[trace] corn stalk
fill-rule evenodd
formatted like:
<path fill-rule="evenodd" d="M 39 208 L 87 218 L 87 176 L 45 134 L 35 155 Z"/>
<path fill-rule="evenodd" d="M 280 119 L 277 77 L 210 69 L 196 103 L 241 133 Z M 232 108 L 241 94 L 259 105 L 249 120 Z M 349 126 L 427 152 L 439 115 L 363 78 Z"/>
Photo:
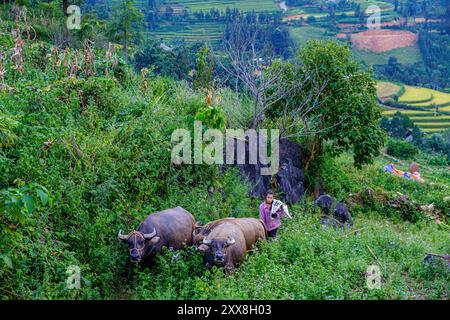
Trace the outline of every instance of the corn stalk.
<path fill-rule="evenodd" d="M 84 43 L 84 72 L 86 77 L 94 76 L 95 74 L 94 68 L 95 66 L 95 53 L 93 47 L 93 42 L 87 39 Z"/>
<path fill-rule="evenodd" d="M 14 69 L 20 73 L 23 73 L 23 67 L 24 63 L 23 58 L 23 48 L 24 42 L 22 38 L 21 33 L 19 29 L 13 29 L 12 31 L 12 35 L 15 43 L 15 46 L 12 50 L 12 52 L 11 59 L 14 64 Z"/>
<path fill-rule="evenodd" d="M 72 61 L 70 64 L 70 71 L 69 76 L 76 79 L 78 71 L 81 69 L 78 64 L 78 51 L 77 49 L 74 53 L 74 56 Z"/>
<path fill-rule="evenodd" d="M 0 53 L 0 87 L 6 86 L 5 85 L 5 81 L 6 69 L 3 62 L 3 58 L 4 58 L 2 53 Z"/>

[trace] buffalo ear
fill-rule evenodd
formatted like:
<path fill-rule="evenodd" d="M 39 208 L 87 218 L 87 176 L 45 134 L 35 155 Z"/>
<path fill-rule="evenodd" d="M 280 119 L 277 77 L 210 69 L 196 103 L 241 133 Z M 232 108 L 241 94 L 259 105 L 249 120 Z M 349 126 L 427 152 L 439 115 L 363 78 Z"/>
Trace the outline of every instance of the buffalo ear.
<path fill-rule="evenodd" d="M 203 244 L 201 244 L 201 245 L 197 247 L 197 251 L 198 250 L 202 252 L 206 252 L 209 248 L 207 245 Z"/>
<path fill-rule="evenodd" d="M 201 222 L 196 222 L 194 226 L 193 236 L 194 235 L 196 235 L 200 233 L 203 228 L 203 223 Z"/>
<path fill-rule="evenodd" d="M 155 244 L 159 242 L 160 241 L 160 237 L 154 236 L 156 237 L 153 237 L 150 241 L 151 244 Z"/>
<path fill-rule="evenodd" d="M 193 236 L 195 236 L 199 234 L 201 230 L 201 227 L 196 227 L 193 232 Z"/>
<path fill-rule="evenodd" d="M 197 221 L 194 226 L 195 228 L 202 227 L 203 226 L 203 222 L 199 221 Z"/>

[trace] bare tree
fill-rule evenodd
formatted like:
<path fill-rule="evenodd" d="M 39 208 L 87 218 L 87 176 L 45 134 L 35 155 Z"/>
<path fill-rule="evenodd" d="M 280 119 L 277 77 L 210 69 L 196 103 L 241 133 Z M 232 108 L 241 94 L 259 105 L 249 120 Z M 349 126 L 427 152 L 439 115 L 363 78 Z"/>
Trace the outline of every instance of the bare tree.
<path fill-rule="evenodd" d="M 225 81 L 234 80 L 236 92 L 247 91 L 253 100 L 252 118 L 250 126 L 255 129 L 259 127 L 264 120 L 268 110 L 275 106 L 281 111 L 280 123 L 281 137 L 289 137 L 314 134 L 314 119 L 313 112 L 322 103 L 319 98 L 321 94 L 327 87 L 328 81 L 317 82 L 315 73 L 304 74 L 300 79 L 291 80 L 285 77 L 286 72 L 301 73 L 302 64 L 291 65 L 295 70 L 286 70 L 287 66 L 280 61 L 276 59 L 273 51 L 265 50 L 258 45 L 258 31 L 247 28 L 241 23 L 236 23 L 233 28 L 224 39 L 222 49 L 225 54 L 218 57 L 218 64 L 225 72 L 227 76 Z M 304 92 L 301 100 L 292 101 L 293 97 L 298 97 L 292 92 Z M 241 115 L 235 111 L 233 117 L 237 118 Z M 300 122 L 304 125 L 299 126 Z"/>
<path fill-rule="evenodd" d="M 251 126 L 255 129 L 260 122 L 264 120 L 264 112 L 267 108 L 267 90 L 275 81 L 274 75 L 268 76 L 263 74 L 263 70 L 266 66 L 267 60 L 273 57 L 264 57 L 260 51 L 256 49 L 256 44 L 258 35 L 258 31 L 252 32 L 247 29 L 240 23 L 236 23 L 228 38 L 223 41 L 223 50 L 226 54 L 225 61 L 222 57 L 218 59 L 219 64 L 225 71 L 228 76 L 235 81 L 235 90 L 240 92 L 239 87 L 243 85 L 245 88 L 254 99 L 254 113 Z"/>

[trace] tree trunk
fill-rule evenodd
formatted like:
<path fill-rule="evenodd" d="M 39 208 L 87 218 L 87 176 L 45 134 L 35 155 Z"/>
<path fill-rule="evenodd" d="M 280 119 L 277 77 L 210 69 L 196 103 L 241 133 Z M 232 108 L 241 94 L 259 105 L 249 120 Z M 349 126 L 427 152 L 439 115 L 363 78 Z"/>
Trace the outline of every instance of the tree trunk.
<path fill-rule="evenodd" d="M 320 134 L 316 132 L 315 136 L 313 141 L 309 143 L 308 149 L 309 153 L 305 165 L 305 171 L 308 172 L 311 168 L 314 162 L 319 160 L 323 153 L 323 146 L 322 141 L 320 138 Z M 315 177 L 314 178 L 314 188 L 311 192 L 314 198 L 318 198 L 320 191 L 320 173 L 319 169 L 313 168 Z"/>
<path fill-rule="evenodd" d="M 128 58 L 128 34 L 126 30 L 125 29 L 124 36 L 124 50 L 126 58 Z"/>
<path fill-rule="evenodd" d="M 69 5 L 69 1 L 67 0 L 63 0 L 62 3 L 62 8 L 65 15 L 67 15 L 67 9 Z"/>

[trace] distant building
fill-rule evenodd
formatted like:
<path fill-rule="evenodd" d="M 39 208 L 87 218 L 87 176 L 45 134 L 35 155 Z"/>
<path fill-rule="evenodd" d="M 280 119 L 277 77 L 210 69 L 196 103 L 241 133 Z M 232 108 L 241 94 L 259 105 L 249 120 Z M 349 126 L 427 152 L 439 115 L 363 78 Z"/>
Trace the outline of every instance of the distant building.
<path fill-rule="evenodd" d="M 162 42 L 159 46 L 159 48 L 163 50 L 164 51 L 169 52 L 173 51 L 173 48 L 170 47 L 163 43 Z"/>
<path fill-rule="evenodd" d="M 405 140 L 409 142 L 413 142 L 413 133 L 412 129 L 408 129 L 405 139 Z"/>

